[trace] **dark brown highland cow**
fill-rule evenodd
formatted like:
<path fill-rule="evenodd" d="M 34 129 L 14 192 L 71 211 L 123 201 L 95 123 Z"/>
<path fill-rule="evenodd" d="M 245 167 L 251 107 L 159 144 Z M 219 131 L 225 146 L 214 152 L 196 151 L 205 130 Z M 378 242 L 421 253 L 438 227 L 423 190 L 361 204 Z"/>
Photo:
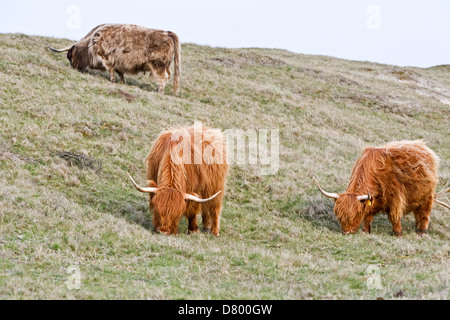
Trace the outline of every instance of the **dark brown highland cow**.
<path fill-rule="evenodd" d="M 150 194 L 150 209 L 153 209 L 153 224 L 156 231 L 167 234 L 177 234 L 179 221 L 184 214 L 189 222 L 188 233 L 198 233 L 197 215 L 201 208 L 203 229 L 211 232 L 214 236 L 219 236 L 219 223 L 227 173 L 227 169 L 224 137 L 219 130 L 193 127 L 180 128 L 163 133 L 157 139 L 145 161 L 147 169 L 146 175 L 147 181 L 147 187 L 141 187 L 128 175 L 137 190 Z"/>
<path fill-rule="evenodd" d="M 419 236 L 427 232 L 432 207 L 434 202 L 449 207 L 444 203 L 436 200 L 435 188 L 438 181 L 438 166 L 439 160 L 435 153 L 421 141 L 401 141 L 399 142 L 392 142 L 382 147 L 370 147 L 366 148 L 354 167 L 347 190 L 341 194 L 325 192 L 316 181 L 318 187 L 325 196 L 335 199 L 334 211 L 340 223 L 344 234 L 356 233 L 363 220 L 363 231 L 369 234 L 374 216 L 381 211 L 385 212 L 393 226 L 393 235 L 402 236 L 401 220 L 403 215 L 410 212 L 414 212 L 416 229 Z"/>
<path fill-rule="evenodd" d="M 82 39 L 75 44 L 62 49 L 55 49 L 47 45 L 52 51 L 59 52 L 68 51 L 67 57 L 72 67 L 80 71 L 88 69 L 96 69 L 109 71 L 111 82 L 115 81 L 115 71 L 119 76 L 121 81 L 125 83 L 124 74 L 136 74 L 140 72 L 149 72 L 154 77 L 158 84 L 158 92 L 163 94 L 165 86 L 171 75 L 170 66 L 174 59 L 174 82 L 173 91 L 177 93 L 180 81 L 180 44 L 177 36 L 174 32 L 150 29 L 135 25 L 121 24 L 103 24 L 93 29 Z"/>

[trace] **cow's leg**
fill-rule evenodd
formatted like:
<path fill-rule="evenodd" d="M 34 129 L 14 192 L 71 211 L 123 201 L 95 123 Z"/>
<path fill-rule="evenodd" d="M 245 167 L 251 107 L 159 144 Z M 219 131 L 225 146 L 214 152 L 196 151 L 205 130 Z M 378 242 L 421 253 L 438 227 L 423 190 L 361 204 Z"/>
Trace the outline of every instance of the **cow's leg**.
<path fill-rule="evenodd" d="M 147 65 L 147 69 L 150 70 L 150 76 L 158 83 L 156 91 L 159 93 L 163 93 L 164 91 L 165 83 L 164 81 L 165 67 L 163 68 L 155 66 L 151 61 Z"/>
<path fill-rule="evenodd" d="M 434 197 L 429 197 L 432 199 L 430 199 L 425 202 L 420 206 L 414 210 L 415 221 L 416 231 L 419 236 L 424 236 L 427 232 L 430 219 L 431 210 L 433 205 L 434 199 Z"/>
<path fill-rule="evenodd" d="M 121 83 L 125 84 L 124 74 L 122 72 L 116 71 L 119 76 L 120 80 Z"/>
<path fill-rule="evenodd" d="M 374 216 L 375 215 L 368 215 L 364 217 L 363 232 L 370 234 L 371 230 L 371 223 L 373 222 Z"/>
<path fill-rule="evenodd" d="M 221 205 L 221 201 L 215 201 L 209 204 L 209 210 L 211 221 L 211 233 L 215 236 L 219 236 L 220 230 L 220 223 Z"/>
<path fill-rule="evenodd" d="M 207 205 L 203 205 L 202 208 L 202 228 L 204 232 L 210 233 L 211 231 L 211 221 L 209 208 Z"/>
<path fill-rule="evenodd" d="M 115 82 L 116 80 L 115 76 L 115 72 L 114 68 L 108 66 L 108 71 L 110 76 L 110 80 L 111 82 Z"/>
<path fill-rule="evenodd" d="M 168 81 L 170 77 L 170 69 L 168 74 L 168 71 L 167 73 L 168 66 L 160 66 L 156 71 L 156 73 L 155 73 L 158 84 L 157 92 L 163 94 L 166 84 Z"/>
<path fill-rule="evenodd" d="M 165 93 L 164 92 L 165 86 L 167 82 L 168 81 L 166 72 L 164 71 L 163 75 L 162 73 L 158 74 L 158 83 L 157 92 L 161 94 Z"/>
<path fill-rule="evenodd" d="M 157 87 L 157 93 L 162 94 L 164 93 L 164 89 L 165 87 L 163 82 L 161 81 L 159 81 L 159 83 Z"/>
<path fill-rule="evenodd" d="M 170 66 L 169 64 L 166 68 L 167 80 L 168 81 L 169 80 L 171 76 Z"/>
<path fill-rule="evenodd" d="M 402 237 L 403 233 L 402 235 L 401 216 L 402 211 L 398 208 L 394 208 L 390 207 L 388 211 L 388 217 L 393 227 L 393 235 L 398 237 Z"/>
<path fill-rule="evenodd" d="M 188 234 L 198 234 L 199 232 L 198 225 L 196 217 L 196 215 L 192 215 L 188 217 Z"/>
<path fill-rule="evenodd" d="M 188 227 L 188 234 L 194 234 L 199 232 L 198 228 L 197 217 L 198 212 L 199 214 L 200 207 L 200 203 L 190 202 L 187 207 L 186 211 L 186 215 L 188 219 L 189 224 Z"/>

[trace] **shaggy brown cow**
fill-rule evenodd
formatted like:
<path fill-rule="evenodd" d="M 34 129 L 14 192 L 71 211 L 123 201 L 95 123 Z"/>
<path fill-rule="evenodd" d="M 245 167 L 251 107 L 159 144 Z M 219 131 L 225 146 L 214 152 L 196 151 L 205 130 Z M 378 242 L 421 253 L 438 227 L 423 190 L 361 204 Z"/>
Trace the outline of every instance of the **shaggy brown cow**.
<path fill-rule="evenodd" d="M 140 72 L 150 72 L 158 84 L 158 92 L 163 94 L 165 86 L 171 75 L 170 66 L 174 59 L 174 92 L 177 93 L 180 80 L 180 44 L 177 36 L 174 32 L 150 29 L 135 25 L 121 24 L 103 24 L 93 29 L 82 39 L 75 44 L 62 49 L 55 49 L 46 44 L 52 51 L 59 52 L 68 51 L 67 57 L 73 68 L 83 71 L 88 68 L 90 69 L 109 70 L 110 80 L 115 83 L 115 71 L 119 76 L 121 81 L 125 83 L 124 74 L 136 74 Z"/>
<path fill-rule="evenodd" d="M 316 179 L 317 186 L 324 195 L 335 199 L 334 211 L 340 223 L 344 234 L 356 232 L 364 219 L 363 231 L 369 234 L 374 216 L 381 211 L 386 212 L 393 227 L 394 236 L 402 236 L 401 220 L 403 215 L 412 211 L 414 213 L 416 230 L 420 236 L 427 232 L 431 211 L 434 201 L 445 206 L 445 204 L 436 200 L 435 188 L 438 181 L 438 166 L 439 160 L 435 153 L 421 141 L 401 141 L 399 142 L 392 142 L 378 148 L 372 147 L 366 148 L 354 167 L 347 190 L 340 194 L 324 192 Z"/>
<path fill-rule="evenodd" d="M 147 181 L 147 187 L 141 187 L 128 175 L 136 189 L 150 194 L 150 209 L 153 209 L 153 224 L 156 231 L 167 234 L 177 234 L 179 221 L 184 214 L 189 222 L 188 233 L 198 233 L 197 215 L 199 212 L 201 203 L 202 221 L 204 231 L 210 231 L 214 236 L 219 236 L 219 222 L 227 173 L 227 169 L 224 137 L 219 130 L 193 127 L 181 128 L 162 133 L 154 144 L 145 162 L 147 169 L 146 175 Z"/>

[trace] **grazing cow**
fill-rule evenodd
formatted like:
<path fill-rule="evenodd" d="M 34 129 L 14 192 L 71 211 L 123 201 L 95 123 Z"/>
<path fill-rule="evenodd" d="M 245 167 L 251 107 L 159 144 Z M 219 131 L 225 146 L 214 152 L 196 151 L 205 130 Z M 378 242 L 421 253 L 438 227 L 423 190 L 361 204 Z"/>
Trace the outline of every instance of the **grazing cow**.
<path fill-rule="evenodd" d="M 412 211 L 414 213 L 416 230 L 419 235 L 425 234 L 429 223 L 432 206 L 435 201 L 442 205 L 447 206 L 436 199 L 435 188 L 438 181 L 438 166 L 439 160 L 435 153 L 421 141 L 401 141 L 389 143 L 381 147 L 370 147 L 366 148 L 354 167 L 347 190 L 342 194 L 324 192 L 316 179 L 317 186 L 325 196 L 335 199 L 334 211 L 340 223 L 344 234 L 356 232 L 364 219 L 363 231 L 369 234 L 374 216 L 381 211 L 386 212 L 393 227 L 393 235 L 402 236 L 401 220 L 403 215 Z"/>
<path fill-rule="evenodd" d="M 158 84 L 158 92 L 163 94 L 165 86 L 171 75 L 170 66 L 174 59 L 174 92 L 177 93 L 180 80 L 180 44 L 177 36 L 174 32 L 150 29 L 135 25 L 121 24 L 102 24 L 92 30 L 82 39 L 75 44 L 62 49 L 55 49 L 46 44 L 52 51 L 59 52 L 68 51 L 67 57 L 73 68 L 83 72 L 87 68 L 109 71 L 111 81 L 115 82 L 115 71 L 119 76 L 121 81 L 125 83 L 124 74 L 136 74 L 140 72 L 150 72 Z"/>
<path fill-rule="evenodd" d="M 203 229 L 219 237 L 219 222 L 227 173 L 225 141 L 221 131 L 213 129 L 191 127 L 187 128 L 180 128 L 162 133 L 155 142 L 145 161 L 147 169 L 146 175 L 147 181 L 147 187 L 141 187 L 128 175 L 136 189 L 150 194 L 150 209 L 153 209 L 153 223 L 155 230 L 165 234 L 177 234 L 179 221 L 184 214 L 189 221 L 188 233 L 198 233 L 197 215 L 201 208 Z"/>

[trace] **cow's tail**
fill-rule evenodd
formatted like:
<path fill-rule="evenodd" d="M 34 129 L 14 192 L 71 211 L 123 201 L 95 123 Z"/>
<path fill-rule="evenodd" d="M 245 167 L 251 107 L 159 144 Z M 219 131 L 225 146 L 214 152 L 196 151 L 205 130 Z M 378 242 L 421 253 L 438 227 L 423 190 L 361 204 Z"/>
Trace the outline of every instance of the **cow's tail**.
<path fill-rule="evenodd" d="M 445 194 L 448 193 L 450 193 L 450 188 L 444 187 L 440 192 L 436 193 L 435 198 L 435 202 L 440 205 L 449 209 L 450 209 L 450 205 L 442 201 L 438 200 L 440 198 Z"/>
<path fill-rule="evenodd" d="M 180 78 L 181 58 L 181 49 L 178 37 L 175 33 L 171 32 L 167 33 L 173 41 L 175 46 L 174 61 L 174 82 L 173 89 L 175 93 L 177 93 L 179 88 L 180 82 Z"/>

